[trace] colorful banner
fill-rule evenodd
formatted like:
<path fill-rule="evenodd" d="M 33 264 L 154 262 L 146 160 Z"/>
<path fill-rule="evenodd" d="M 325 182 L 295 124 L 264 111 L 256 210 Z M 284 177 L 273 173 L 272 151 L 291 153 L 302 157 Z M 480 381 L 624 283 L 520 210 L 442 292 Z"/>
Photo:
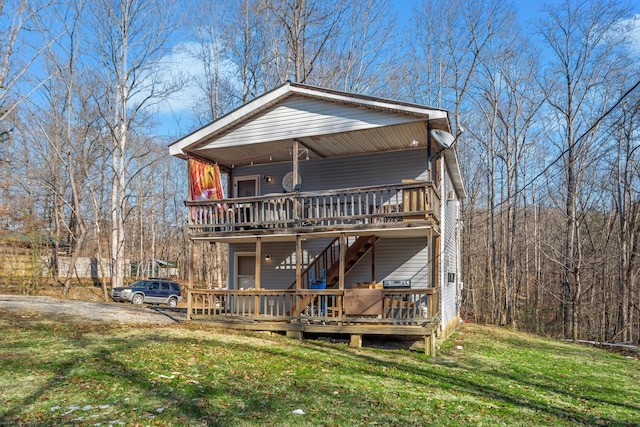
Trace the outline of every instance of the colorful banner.
<path fill-rule="evenodd" d="M 192 201 L 200 200 L 221 199 L 225 198 L 219 166 L 199 161 L 193 158 L 188 158 L 188 168 L 190 188 L 190 196 Z"/>

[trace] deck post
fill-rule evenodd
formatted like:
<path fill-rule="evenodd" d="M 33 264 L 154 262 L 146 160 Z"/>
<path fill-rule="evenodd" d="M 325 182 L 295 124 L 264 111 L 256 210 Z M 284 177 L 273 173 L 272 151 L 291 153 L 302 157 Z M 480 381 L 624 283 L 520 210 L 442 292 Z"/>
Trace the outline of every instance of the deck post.
<path fill-rule="evenodd" d="M 428 257 L 427 261 L 429 268 L 428 275 L 430 283 L 429 286 L 435 289 L 436 285 L 436 281 L 435 260 L 435 240 L 433 234 L 433 230 L 429 229 L 427 236 L 427 253 L 428 251 L 427 257 Z"/>
<path fill-rule="evenodd" d="M 188 268 L 188 278 L 187 301 L 187 315 L 186 319 L 187 321 L 191 320 L 192 304 L 192 294 L 191 292 L 193 288 L 193 270 L 194 248 L 194 241 L 190 239 L 190 250 Z"/>
<path fill-rule="evenodd" d="M 371 282 L 374 283 L 376 282 L 376 236 L 374 236 L 376 235 L 372 236 L 371 258 Z"/>
<path fill-rule="evenodd" d="M 262 252 L 262 244 L 261 237 L 256 237 L 255 252 L 256 250 L 255 265 L 255 282 L 254 284 L 256 289 L 261 289 L 261 274 Z M 254 305 L 253 310 L 254 315 L 259 315 L 259 297 L 257 294 L 254 298 L 253 305 Z"/>
<path fill-rule="evenodd" d="M 357 348 L 361 348 L 363 343 L 362 336 L 363 335 L 358 334 L 354 334 L 350 336 L 350 342 L 349 346 L 352 347 Z"/>
<path fill-rule="evenodd" d="M 425 355 L 433 357 L 435 357 L 436 353 L 436 336 L 434 331 L 430 335 L 426 335 L 424 338 L 425 351 Z"/>
<path fill-rule="evenodd" d="M 296 267 L 295 265 L 296 271 L 296 289 L 298 290 L 302 289 L 302 240 L 299 234 L 296 237 Z"/>
<path fill-rule="evenodd" d="M 292 184 L 294 188 L 299 184 L 298 180 L 299 168 L 299 144 L 298 140 L 294 138 L 293 140 L 292 155 L 293 179 Z"/>
<path fill-rule="evenodd" d="M 303 338 L 303 332 L 298 330 L 287 330 L 286 332 L 286 336 L 292 338 L 299 340 L 302 340 Z"/>
<path fill-rule="evenodd" d="M 345 233 L 340 233 L 339 248 L 339 289 L 344 291 L 345 287 L 345 267 L 346 261 L 345 263 L 346 249 L 346 237 Z"/>
<path fill-rule="evenodd" d="M 255 252 L 256 253 L 255 260 L 255 289 L 261 289 L 261 272 L 262 250 L 262 246 L 261 237 L 256 237 Z"/>
<path fill-rule="evenodd" d="M 338 287 L 341 291 L 345 289 L 345 271 L 346 245 L 347 241 L 345 233 L 340 233 L 339 242 L 339 278 Z M 344 297 L 340 296 L 338 300 L 339 304 L 339 316 L 341 319 L 343 315 L 344 301 Z M 342 325 L 341 320 L 338 325 Z"/>

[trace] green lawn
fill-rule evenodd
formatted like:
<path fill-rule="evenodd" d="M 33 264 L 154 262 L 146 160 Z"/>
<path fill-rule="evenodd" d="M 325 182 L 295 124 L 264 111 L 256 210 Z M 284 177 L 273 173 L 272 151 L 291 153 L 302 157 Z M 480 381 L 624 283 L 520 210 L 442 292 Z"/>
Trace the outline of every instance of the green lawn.
<path fill-rule="evenodd" d="M 640 425 L 640 361 L 595 349 L 557 342 L 509 330 L 465 324 L 441 349 L 436 359 L 408 350 L 355 349 L 322 341 L 295 341 L 279 336 L 228 333 L 193 324 L 158 327 L 111 326 L 104 324 L 68 324 L 0 316 L 0 425 L 217 425 L 330 426 L 385 425 L 391 426 L 454 425 L 519 426 Z"/>

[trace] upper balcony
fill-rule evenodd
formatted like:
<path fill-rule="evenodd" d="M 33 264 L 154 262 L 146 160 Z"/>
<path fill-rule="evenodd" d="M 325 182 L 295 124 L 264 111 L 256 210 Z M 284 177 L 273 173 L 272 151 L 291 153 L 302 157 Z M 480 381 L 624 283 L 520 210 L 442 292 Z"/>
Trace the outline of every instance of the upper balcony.
<path fill-rule="evenodd" d="M 188 230 L 192 238 L 238 239 L 262 236 L 284 240 L 303 233 L 328 235 L 332 233 L 351 232 L 355 234 L 377 234 L 394 233 L 398 235 L 409 235 L 430 228 L 438 228 L 440 220 L 440 198 L 434 183 L 426 181 L 415 181 L 406 183 L 308 192 L 297 192 L 228 199 L 184 202 L 189 208 Z"/>

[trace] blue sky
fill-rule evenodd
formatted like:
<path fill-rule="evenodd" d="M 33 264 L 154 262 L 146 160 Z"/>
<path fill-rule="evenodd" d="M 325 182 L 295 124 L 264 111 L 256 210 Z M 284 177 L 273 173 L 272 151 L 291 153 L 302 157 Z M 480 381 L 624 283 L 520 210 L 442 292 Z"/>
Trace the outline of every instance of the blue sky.
<path fill-rule="evenodd" d="M 514 5 L 518 11 L 518 15 L 522 22 L 525 23 L 530 19 L 534 17 L 545 4 L 552 3 L 556 3 L 559 1 L 547 0 L 514 0 Z M 398 19 L 410 19 L 413 8 L 416 3 L 420 3 L 420 1 L 412 0 L 392 0 L 392 4 L 395 10 L 398 14 Z"/>
<path fill-rule="evenodd" d="M 191 104 L 193 100 L 193 90 L 186 89 L 161 105 L 159 119 L 163 123 L 154 130 L 157 135 L 171 139 L 175 139 L 183 136 L 193 129 L 194 119 L 191 109 Z M 536 20 L 542 8 L 547 4 L 556 4 L 565 0 L 514 0 L 514 4 L 517 10 L 518 18 L 522 26 L 526 27 Z M 167 61 L 176 65 L 172 68 L 176 72 L 191 74 L 202 68 L 195 59 L 185 57 L 184 44 L 177 47 L 171 55 L 167 56 Z M 419 1 L 413 0 L 392 0 L 392 5 L 400 20 L 410 20 L 414 6 Z M 640 1 L 631 1 L 632 8 L 638 19 L 636 43 L 638 52 L 640 53 Z"/>
<path fill-rule="evenodd" d="M 513 0 L 513 4 L 517 10 L 518 18 L 523 26 L 535 19 L 545 5 L 552 4 L 557 4 L 564 0 Z M 417 3 L 421 2 L 417 0 L 391 0 L 393 6 L 398 15 L 399 19 L 410 19 L 413 7 Z M 628 0 L 628 3 L 636 14 L 640 14 L 640 0 Z"/>

